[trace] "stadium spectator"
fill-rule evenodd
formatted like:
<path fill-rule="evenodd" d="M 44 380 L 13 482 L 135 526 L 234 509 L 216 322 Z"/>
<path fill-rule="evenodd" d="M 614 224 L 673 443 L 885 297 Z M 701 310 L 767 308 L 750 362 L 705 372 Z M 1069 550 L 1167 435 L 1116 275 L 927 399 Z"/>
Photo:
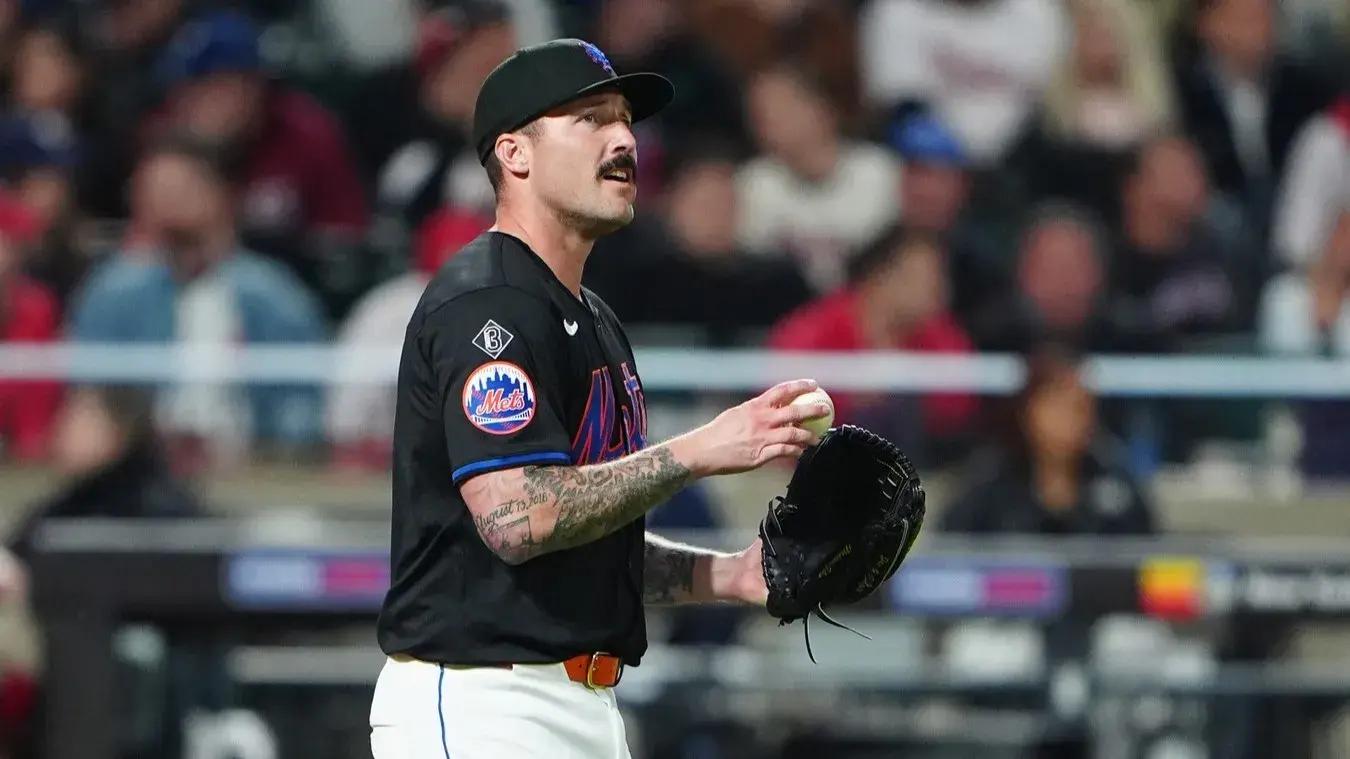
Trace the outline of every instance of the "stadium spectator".
<path fill-rule="evenodd" d="M 1125 171 L 1131 153 L 1144 141 L 1176 125 L 1173 79 L 1162 45 L 1146 9 L 1131 0 L 1074 0 L 1070 5 L 1076 31 L 1071 52 L 1065 57 L 1049 90 L 1041 119 L 1013 159 L 1037 199 L 1068 199 L 1106 217 L 1118 203 L 1118 183 L 1112 179 Z"/>
<path fill-rule="evenodd" d="M 904 160 L 899 186 L 899 207 L 903 222 L 909 228 L 935 234 L 950 233 L 957 222 L 969 196 L 971 182 L 969 157 L 958 139 L 942 122 L 932 116 L 920 115 L 899 121 L 892 130 L 891 143 Z"/>
<path fill-rule="evenodd" d="M 789 351 L 836 351 L 901 350 L 931 353 L 964 354 L 975 349 L 969 338 L 949 312 L 944 254 L 938 239 L 897 226 L 886 231 L 859 257 L 852 285 L 798 309 L 776 325 L 767 342 L 768 348 Z M 919 460 L 944 457 L 970 434 L 979 408 L 976 397 L 960 393 L 933 393 L 920 398 L 918 413 L 909 399 L 885 394 L 841 393 L 834 397 L 837 421 L 862 425 L 894 439 Z"/>
<path fill-rule="evenodd" d="M 224 143 L 232 161 L 239 163 L 242 179 L 240 213 L 242 238 L 254 249 L 283 261 L 321 295 L 331 316 L 341 315 L 363 288 L 366 264 L 363 237 L 370 219 L 365 194 L 339 122 L 315 100 L 267 77 L 260 51 L 257 27 L 246 18 L 227 11 L 196 18 L 179 31 L 160 62 L 160 74 L 169 95 L 165 112 L 153 116 L 147 130 L 151 138 L 166 129 L 181 128 Z"/>
<path fill-rule="evenodd" d="M 54 438 L 54 462 L 65 483 L 54 496 L 30 510 L 23 521 L 11 534 L 7 548 L 25 563 L 32 557 L 34 536 L 43 522 L 50 519 L 103 517 L 120 519 L 189 517 L 200 515 L 204 510 L 187 484 L 171 473 L 164 446 L 155 425 L 152 395 L 145 388 L 111 387 L 77 389 L 62 408 Z"/>
<path fill-rule="evenodd" d="M 1025 385 L 1016 396 L 997 398 L 989 407 L 990 444 L 976 454 L 962 476 L 963 487 L 933 526 L 942 533 L 978 536 L 1152 536 L 1161 531 L 1151 499 L 1127 468 L 1123 446 L 1104 432 L 1099 420 L 1098 401 L 1083 380 L 1076 359 L 1049 346 L 1029 357 Z M 1050 672 L 1065 665 L 1079 666 L 1091 657 L 1094 619 L 1070 609 L 1048 621 L 1035 633 Z M 1089 756 L 1097 743 L 1075 730 L 1041 737 L 1023 753 L 1028 756 L 1052 758 Z M 981 700 L 986 708 L 1027 708 L 1033 705 L 1008 694 L 992 694 Z M 1038 707 L 1052 711 L 1062 704 L 1053 695 Z"/>
<path fill-rule="evenodd" d="M 807 69 L 789 62 L 779 62 L 757 73 L 749 84 L 748 103 L 752 128 L 764 154 L 749 161 L 737 177 L 740 215 L 737 224 L 737 240 L 749 251 L 761 254 L 789 254 L 798 260 L 809 282 L 820 293 L 842 284 L 850 257 L 897 218 L 898 167 L 889 152 L 877 145 L 849 140 L 840 133 L 836 110 L 826 89 Z"/>
<path fill-rule="evenodd" d="M 125 218 L 128 212 L 125 188 L 140 152 L 139 126 L 144 115 L 162 99 L 163 91 L 156 70 L 157 63 L 185 17 L 187 10 L 187 0 L 100 0 L 85 5 L 82 19 L 92 30 L 96 48 L 88 65 L 91 72 L 96 72 L 98 83 L 89 93 L 89 161 L 80 169 L 80 206 L 94 216 L 104 218 Z"/>
<path fill-rule="evenodd" d="M 45 287 L 25 275 L 22 270 L 26 249 L 37 240 L 39 229 L 38 221 L 16 200 L 0 194 L 0 344 L 49 344 L 59 340 L 60 310 L 55 296 Z M 48 381 L 11 380 L 0 382 L 0 459 L 23 462 L 41 461 L 46 457 L 53 418 L 60 403 L 61 391 L 59 383 Z"/>
<path fill-rule="evenodd" d="M 54 438 L 54 462 L 63 479 L 60 490 L 28 510 L 0 550 L 0 602 L 8 595 L 13 602 L 22 603 L 28 582 L 27 569 L 35 550 L 34 541 L 41 526 L 48 520 L 94 518 L 121 520 L 190 518 L 203 516 L 206 511 L 190 487 L 172 474 L 163 444 L 153 424 L 153 402 L 145 388 L 111 387 L 75 391 L 61 410 Z M 26 729 L 15 732 L 13 744 L 30 748 L 42 740 L 36 729 L 42 722 L 40 687 L 32 672 L 16 672 L 0 679 L 0 721 L 6 712 L 28 716 Z M 16 754 L 17 757 L 44 755 L 38 750 Z M 126 702 L 129 713 L 145 706 Z M 0 723 L 0 740 L 6 726 Z"/>
<path fill-rule="evenodd" d="M 447 259 L 489 227 L 490 222 L 480 217 L 446 208 L 429 218 L 418 238 L 415 270 L 375 287 L 359 301 L 337 335 L 334 347 L 339 353 L 327 404 L 326 426 L 336 465 L 347 471 L 383 471 L 388 468 L 391 451 L 395 403 L 394 383 L 376 384 L 359 381 L 359 377 L 371 369 L 370 352 L 398 344 L 406 331 L 409 320 L 431 277 Z"/>
<path fill-rule="evenodd" d="M 1264 292 L 1261 331 L 1266 348 L 1274 352 L 1307 355 L 1329 349 L 1340 355 L 1350 351 L 1350 312 L 1344 308 L 1344 298 L 1350 283 L 1350 98 L 1343 97 L 1304 126 L 1292 148 L 1276 209 L 1272 239 L 1275 257 L 1285 272 L 1271 281 Z"/>
<path fill-rule="evenodd" d="M 1266 232 L 1273 196 L 1294 137 L 1308 119 L 1328 105 L 1333 92 L 1314 70 L 1277 49 L 1275 7 L 1272 0 L 1197 0 L 1194 9 L 1195 51 L 1177 67 L 1177 94 L 1185 131 L 1198 145 L 1215 188 L 1240 200 L 1262 234 Z"/>
<path fill-rule="evenodd" d="M 985 304 L 971 321 L 972 336 L 981 350 L 1030 354 L 1044 344 L 1062 345 L 1080 352 L 1108 351 L 1120 347 L 1109 314 L 1105 284 L 1107 238 L 1103 225 L 1086 211 L 1066 204 L 1049 204 L 1037 210 L 1021 240 L 1012 286 L 1002 295 Z"/>
<path fill-rule="evenodd" d="M 890 144 L 904 160 L 898 187 L 899 212 L 902 223 L 909 229 L 942 236 L 945 240 L 952 311 L 965 321 L 980 305 L 1001 292 L 1002 280 L 996 275 L 1005 266 L 1006 248 L 1003 219 L 986 203 L 973 203 L 974 175 L 970 157 L 954 133 L 936 117 L 924 114 L 914 114 L 896 120 L 889 133 Z"/>
<path fill-rule="evenodd" d="M 1343 214 L 1350 210 L 1350 97 L 1342 96 L 1308 122 L 1295 138 L 1280 186 L 1273 217 L 1271 244 L 1278 264 L 1300 270 L 1307 270 L 1323 259 Z M 1324 309 L 1321 327 L 1329 326 L 1332 310 Z"/>
<path fill-rule="evenodd" d="M 586 281 L 625 322 L 708 327 L 712 341 L 720 342 L 742 337 L 745 330 L 767 327 L 812 296 L 795 261 L 785 256 L 749 256 L 736 242 L 737 201 L 736 166 L 731 151 L 716 145 L 692 147 L 676 155 L 661 218 L 643 219 L 626 229 L 598 241 L 587 268 Z"/>
<path fill-rule="evenodd" d="M 1148 535 L 1158 531 L 1153 506 L 1140 486 L 1126 470 L 1120 445 L 1102 433 L 1097 421 L 1097 401 L 1080 376 L 1077 363 L 1052 349 L 1032 355 L 1024 389 L 1014 397 L 991 405 L 991 427 L 996 437 L 991 449 L 976 457 L 971 476 L 973 484 L 944 511 L 939 526 L 942 531 L 961 534 L 1088 535 Z"/>
<path fill-rule="evenodd" d="M 83 151 L 71 132 L 68 122 L 58 114 L 43 113 L 0 122 L 0 180 L 14 188 L 15 194 L 34 215 L 39 227 L 40 240 L 34 244 L 25 262 L 26 272 L 49 287 L 64 304 L 82 279 L 86 268 L 85 258 L 76 247 L 75 239 L 81 214 L 76 199 L 76 177 Z"/>
<path fill-rule="evenodd" d="M 988 167 L 1001 159 L 1019 137 L 1051 83 L 1055 69 L 1070 44 L 1071 29 L 1060 4 L 1051 0 L 873 0 L 863 8 L 859 21 L 861 74 L 865 96 L 875 108 L 889 110 L 929 109 L 953 129 L 978 164 Z"/>
<path fill-rule="evenodd" d="M 1044 114 L 1045 130 L 1053 140 L 1074 144 L 1083 144 L 1111 151 L 1129 148 L 1156 132 L 1172 126 L 1174 107 L 1172 87 L 1162 45 L 1145 12 L 1127 0 L 1074 0 L 1069 4 L 1075 32 L 1070 54 L 1061 61 L 1054 82 L 1046 93 Z"/>
<path fill-rule="evenodd" d="M 58 114 L 42 113 L 0 121 L 0 176 L 36 215 L 43 228 L 57 222 L 73 203 L 71 182 L 82 152 L 70 125 Z"/>
<path fill-rule="evenodd" d="M 74 18 L 62 16 L 44 19 L 25 28 L 16 43 L 12 68 L 12 108 L 21 113 L 34 114 L 59 114 L 67 120 L 72 128 L 80 123 L 86 87 L 86 63 L 88 47 Z"/>
<path fill-rule="evenodd" d="M 428 216 L 442 206 L 453 206 L 468 212 L 490 214 L 493 207 L 493 191 L 469 141 L 477 90 L 488 73 L 514 50 L 518 41 L 510 8 L 501 0 L 474 0 L 430 11 L 419 22 L 413 58 L 408 63 L 376 74 L 366 83 L 350 119 L 354 143 L 360 147 L 375 189 L 375 214 L 370 235 L 371 244 L 389 270 L 407 266 L 412 236 Z"/>
<path fill-rule="evenodd" d="M 1327 349 L 1339 355 L 1350 352 L 1350 311 L 1344 308 L 1345 293 L 1350 285 L 1350 98 L 1343 97 L 1304 126 L 1292 148 L 1275 213 L 1272 243 L 1279 264 L 1288 271 L 1271 281 L 1264 292 L 1261 330 L 1265 347 L 1273 352 L 1309 355 Z"/>
<path fill-rule="evenodd" d="M 1290 188 L 1297 186 L 1308 194 L 1297 198 L 1288 195 L 1279 224 L 1276 234 L 1285 242 L 1284 257 L 1290 269 L 1268 283 L 1262 299 L 1259 330 L 1260 347 L 1268 354 L 1303 357 L 1320 356 L 1344 357 L 1350 354 L 1350 308 L 1346 307 L 1346 295 L 1350 287 L 1350 217 L 1343 177 L 1336 173 L 1346 160 L 1344 138 L 1322 127 L 1338 128 L 1330 124 L 1314 122 L 1291 163 Z M 1292 407 L 1302 421 L 1301 468 L 1305 476 L 1327 479 L 1345 479 L 1349 474 L 1345 431 L 1350 423 L 1350 405 L 1341 400 L 1312 400 Z M 1306 225 L 1294 230 L 1293 223 Z"/>
<path fill-rule="evenodd" d="M 127 250 L 96 269 L 75 303 L 71 323 L 72 338 L 87 342 L 132 342 L 180 345 L 200 352 L 199 369 L 227 362 L 232 344 L 299 343 L 325 340 L 325 328 L 317 300 L 289 270 L 240 246 L 235 221 L 237 187 L 220 155 L 198 138 L 173 135 L 156 145 L 143 161 L 131 185 L 135 223 L 147 248 Z M 319 387 L 254 384 L 241 393 L 225 383 L 205 379 L 170 389 L 166 397 L 166 429 L 181 438 L 174 451 L 189 456 L 229 455 L 229 445 L 247 440 L 250 432 L 264 443 L 293 445 L 313 443 L 322 430 L 322 411 Z M 206 463 L 200 459 L 183 463 L 192 467 Z"/>
<path fill-rule="evenodd" d="M 1158 353 L 1184 350 L 1192 338 L 1253 331 L 1256 292 L 1262 265 L 1239 215 L 1211 192 L 1197 150 L 1191 142 L 1177 137 L 1160 137 L 1138 151 L 1134 166 L 1124 182 L 1113 256 L 1110 288 L 1124 328 L 1149 337 L 1141 348 Z"/>

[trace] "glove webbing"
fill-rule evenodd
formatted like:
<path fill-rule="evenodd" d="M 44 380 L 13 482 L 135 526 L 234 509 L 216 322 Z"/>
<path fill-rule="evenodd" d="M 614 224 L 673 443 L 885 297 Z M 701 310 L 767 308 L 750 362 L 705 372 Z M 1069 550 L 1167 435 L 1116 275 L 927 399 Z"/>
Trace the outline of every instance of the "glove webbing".
<path fill-rule="evenodd" d="M 817 663 L 814 656 L 809 634 L 809 623 L 813 614 L 832 626 L 849 631 L 867 640 L 872 640 L 869 636 L 830 617 L 824 610 L 822 604 L 818 603 L 814 609 L 807 612 L 803 619 L 804 637 L 809 659 L 813 664 Z M 777 515 L 777 502 L 784 500 L 780 497 L 776 497 L 768 513 L 768 517 L 773 520 L 775 526 L 781 534 L 782 528 Z M 764 548 L 776 557 L 777 552 L 773 545 L 771 540 L 764 539 Z M 784 619 L 779 622 L 780 627 L 789 624 L 792 620 Z"/>

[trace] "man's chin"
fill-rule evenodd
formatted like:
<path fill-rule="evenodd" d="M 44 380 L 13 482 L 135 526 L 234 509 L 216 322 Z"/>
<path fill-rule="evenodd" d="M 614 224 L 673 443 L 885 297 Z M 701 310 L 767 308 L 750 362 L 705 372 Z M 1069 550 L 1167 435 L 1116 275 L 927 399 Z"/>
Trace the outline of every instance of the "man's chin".
<path fill-rule="evenodd" d="M 635 217 L 635 207 L 629 203 L 623 212 L 593 217 L 588 225 L 589 235 L 596 237 L 610 234 L 631 224 Z"/>

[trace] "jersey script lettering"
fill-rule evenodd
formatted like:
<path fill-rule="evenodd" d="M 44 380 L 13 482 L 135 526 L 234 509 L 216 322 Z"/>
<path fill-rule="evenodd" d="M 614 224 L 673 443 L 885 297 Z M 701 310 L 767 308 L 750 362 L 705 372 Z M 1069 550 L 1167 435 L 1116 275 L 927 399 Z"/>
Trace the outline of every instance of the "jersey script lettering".
<path fill-rule="evenodd" d="M 605 463 L 646 448 L 647 414 L 644 394 L 639 380 L 626 361 L 621 365 L 628 402 L 627 407 L 618 407 L 615 401 L 610 367 L 597 368 L 592 374 L 586 407 L 571 450 L 573 462 L 578 465 Z M 623 431 L 622 439 L 611 444 L 616 420 L 616 408 L 621 412 Z"/>

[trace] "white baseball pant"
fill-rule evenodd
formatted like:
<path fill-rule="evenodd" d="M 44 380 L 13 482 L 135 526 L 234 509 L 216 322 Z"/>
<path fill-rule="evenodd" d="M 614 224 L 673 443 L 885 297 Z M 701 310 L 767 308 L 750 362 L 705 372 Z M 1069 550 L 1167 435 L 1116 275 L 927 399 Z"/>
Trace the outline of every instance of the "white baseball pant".
<path fill-rule="evenodd" d="M 446 667 L 420 661 L 388 658 L 378 679 L 370 714 L 373 759 L 630 759 L 622 718 L 612 689 L 591 689 L 569 678 L 563 665 L 516 665 L 511 668 L 477 667 Z"/>

